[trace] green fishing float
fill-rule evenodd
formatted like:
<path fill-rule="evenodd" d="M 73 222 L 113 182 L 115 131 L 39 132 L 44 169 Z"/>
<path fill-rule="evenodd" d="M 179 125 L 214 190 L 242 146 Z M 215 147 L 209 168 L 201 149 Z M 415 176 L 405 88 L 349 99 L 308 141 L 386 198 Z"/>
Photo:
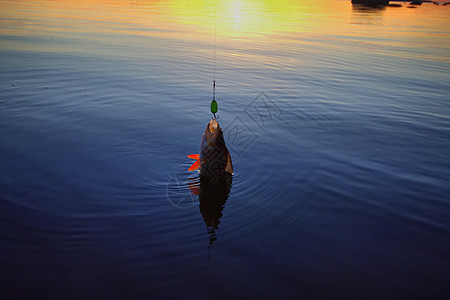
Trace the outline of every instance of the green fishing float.
<path fill-rule="evenodd" d="M 211 111 L 214 115 L 214 117 L 217 112 L 218 110 L 218 105 L 216 101 L 217 100 L 212 100 L 211 105 Z"/>

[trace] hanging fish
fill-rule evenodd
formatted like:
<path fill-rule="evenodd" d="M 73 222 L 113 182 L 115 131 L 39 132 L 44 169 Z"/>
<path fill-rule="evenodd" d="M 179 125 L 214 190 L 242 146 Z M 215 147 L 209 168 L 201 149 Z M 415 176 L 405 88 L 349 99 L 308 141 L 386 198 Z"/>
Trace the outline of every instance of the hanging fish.
<path fill-rule="evenodd" d="M 230 154 L 225 144 L 223 133 L 217 120 L 211 119 L 207 126 L 202 138 L 200 146 L 200 154 L 194 154 L 188 155 L 188 158 L 197 159 L 187 171 L 193 171 L 200 168 L 200 172 L 201 176 L 215 177 L 224 175 L 226 173 L 233 174 L 233 168 Z"/>

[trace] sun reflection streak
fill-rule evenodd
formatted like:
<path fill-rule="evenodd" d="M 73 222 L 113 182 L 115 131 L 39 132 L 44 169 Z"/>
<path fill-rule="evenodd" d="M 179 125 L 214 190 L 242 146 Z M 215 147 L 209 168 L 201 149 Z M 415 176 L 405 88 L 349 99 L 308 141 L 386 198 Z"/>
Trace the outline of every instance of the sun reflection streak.
<path fill-rule="evenodd" d="M 234 14 L 234 27 L 237 31 L 238 30 L 240 29 L 241 17 L 241 1 L 239 0 L 235 0 L 237 1 L 233 1 L 232 3 Z"/>

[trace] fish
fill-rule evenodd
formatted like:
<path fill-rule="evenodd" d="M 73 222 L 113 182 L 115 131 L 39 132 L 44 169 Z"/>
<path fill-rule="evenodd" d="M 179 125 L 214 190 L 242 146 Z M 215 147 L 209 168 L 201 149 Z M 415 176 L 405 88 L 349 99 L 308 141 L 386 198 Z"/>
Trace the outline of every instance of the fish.
<path fill-rule="evenodd" d="M 226 173 L 233 174 L 233 168 L 231 156 L 226 146 L 222 130 L 216 119 L 211 119 L 207 125 L 200 144 L 200 154 L 191 154 L 186 157 L 196 160 L 188 170 L 191 171 L 200 170 L 200 175 L 208 177 L 216 177 L 225 175 Z"/>

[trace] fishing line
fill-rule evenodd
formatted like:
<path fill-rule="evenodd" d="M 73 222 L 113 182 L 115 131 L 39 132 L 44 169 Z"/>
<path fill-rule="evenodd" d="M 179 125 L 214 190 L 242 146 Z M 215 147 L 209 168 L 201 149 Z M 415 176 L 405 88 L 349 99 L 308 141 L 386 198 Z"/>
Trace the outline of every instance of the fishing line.
<path fill-rule="evenodd" d="M 216 77 L 215 79 L 216 73 L 216 27 L 217 29 L 216 20 L 216 0 L 214 0 L 214 40 L 213 59 L 213 98 L 211 104 L 211 111 L 214 115 L 214 119 L 216 118 L 216 114 L 218 110 L 218 105 L 215 99 L 215 87 Z"/>

